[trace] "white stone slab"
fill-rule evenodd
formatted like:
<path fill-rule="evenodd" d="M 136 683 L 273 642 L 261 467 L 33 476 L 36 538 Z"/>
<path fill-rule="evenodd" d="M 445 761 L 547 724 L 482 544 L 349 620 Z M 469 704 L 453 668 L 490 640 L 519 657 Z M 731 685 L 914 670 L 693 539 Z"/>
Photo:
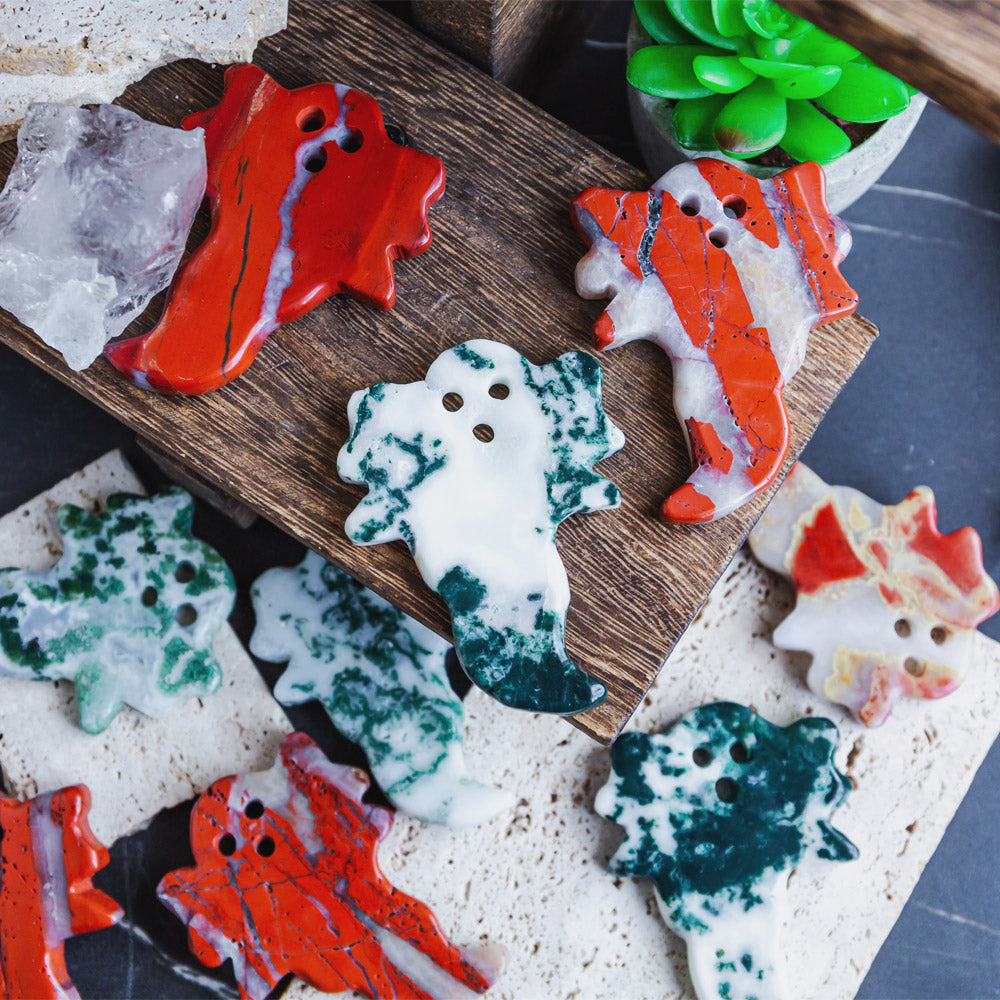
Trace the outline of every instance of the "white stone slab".
<path fill-rule="evenodd" d="M 81 781 L 89 786 L 94 800 L 89 820 L 96 835 L 106 844 L 140 827 L 161 810 L 194 797 L 217 778 L 240 771 L 266 769 L 272 765 L 279 741 L 292 728 L 230 626 L 221 629 L 213 649 L 223 669 L 223 684 L 213 696 L 185 702 L 162 720 L 154 720 L 124 705 L 108 729 L 94 737 L 78 727 L 73 685 L 66 682 L 39 682 L 0 678 L 0 765 L 7 788 L 22 798 Z M 70 502 L 94 510 L 112 492 L 145 493 L 141 483 L 118 451 L 109 453 L 0 520 L 0 565 L 42 570 L 51 567 L 62 553 L 55 515 L 59 506 Z"/>
<path fill-rule="evenodd" d="M 837 864 L 809 858 L 790 879 L 791 918 L 783 936 L 792 996 L 816 1000 L 853 997 L 995 737 L 1000 723 L 1000 645 L 980 635 L 975 666 L 960 691 L 940 702 L 901 702 L 883 729 L 868 731 L 845 712 L 809 693 L 802 656 L 776 650 L 768 640 L 772 627 L 791 609 L 791 590 L 741 551 L 712 593 L 699 619 L 690 627 L 630 727 L 656 732 L 695 706 L 721 698 L 750 704 L 771 721 L 785 725 L 808 712 L 833 718 L 843 733 L 837 761 L 857 784 L 834 821 L 862 850 L 858 862 Z M 650 883 L 607 876 L 603 866 L 622 838 L 617 827 L 592 813 L 593 795 L 609 776 L 608 755 L 581 733 L 555 719 L 515 713 L 491 702 L 474 688 L 465 702 L 470 734 L 466 750 L 473 773 L 522 796 L 512 818 L 465 830 L 434 829 L 399 816 L 381 851 L 383 867 L 395 884 L 432 905 L 446 932 L 458 943 L 503 942 L 509 951 L 508 970 L 487 996 L 515 1000 L 548 998 L 654 1000 L 693 999 L 681 940 L 669 932 L 657 914 Z M 314 1000 L 320 995 L 297 982 L 285 997 Z"/>

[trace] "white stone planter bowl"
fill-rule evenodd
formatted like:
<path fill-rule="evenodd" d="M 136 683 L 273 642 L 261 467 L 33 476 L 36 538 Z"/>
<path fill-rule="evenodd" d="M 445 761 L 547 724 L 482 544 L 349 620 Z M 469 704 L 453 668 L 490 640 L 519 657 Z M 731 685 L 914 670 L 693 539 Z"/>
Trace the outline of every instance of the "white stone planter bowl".
<path fill-rule="evenodd" d="M 906 142 L 926 104 L 927 98 L 921 93 L 911 99 L 909 107 L 899 115 L 889 119 L 868 139 L 824 168 L 827 182 L 827 200 L 832 212 L 839 214 L 856 201 L 886 170 Z M 647 95 L 626 83 L 629 93 L 630 116 L 639 147 L 647 168 L 654 177 L 659 177 L 671 167 L 687 159 L 698 157 L 712 157 L 726 161 L 759 178 L 773 177 L 781 168 L 765 167 L 730 158 L 721 152 L 698 152 L 685 149 L 675 139 L 672 126 L 673 101 Z M 633 14 L 627 41 L 628 58 L 638 49 L 654 42 Z"/>

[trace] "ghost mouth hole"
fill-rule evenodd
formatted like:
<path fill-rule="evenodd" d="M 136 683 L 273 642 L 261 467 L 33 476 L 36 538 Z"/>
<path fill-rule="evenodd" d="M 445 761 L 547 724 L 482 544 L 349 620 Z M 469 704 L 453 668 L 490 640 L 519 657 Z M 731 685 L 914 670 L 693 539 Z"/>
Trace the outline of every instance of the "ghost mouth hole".
<path fill-rule="evenodd" d="M 723 200 L 723 210 L 725 215 L 730 218 L 739 219 L 743 217 L 747 210 L 747 205 L 743 198 L 736 196 L 729 196 Z"/>
<path fill-rule="evenodd" d="M 751 754 L 745 743 L 741 741 L 737 741 L 731 746 L 729 751 L 731 759 L 736 763 L 741 764 L 747 763 L 750 759 Z"/>
<path fill-rule="evenodd" d="M 254 799 L 247 804 L 244 810 L 244 815 L 249 819 L 253 820 L 261 817 L 264 812 L 264 807 L 261 801 Z"/>
<path fill-rule="evenodd" d="M 177 610 L 175 617 L 177 624 L 183 627 L 191 626 L 198 618 L 198 614 L 195 608 L 190 604 L 183 604 Z"/>
<path fill-rule="evenodd" d="M 684 198 L 681 203 L 681 209 L 682 213 L 688 216 L 695 216 L 699 214 L 701 207 L 700 199 L 696 195 L 691 195 Z"/>
<path fill-rule="evenodd" d="M 924 662 L 914 657 L 907 657 L 904 662 L 904 668 L 907 673 L 915 677 L 919 677 L 923 675 L 926 668 Z"/>
<path fill-rule="evenodd" d="M 502 383 L 497 383 L 489 388 L 489 395 L 493 398 L 500 400 L 505 399 L 509 396 L 510 391 L 508 386 Z"/>
<path fill-rule="evenodd" d="M 158 591 L 153 586 L 148 586 L 143 591 L 141 595 L 141 603 L 147 608 L 152 607 L 155 605 L 158 599 Z"/>
<path fill-rule="evenodd" d="M 479 440 L 485 443 L 493 441 L 495 435 L 492 427 L 486 424 L 479 424 L 474 427 L 473 432 L 474 436 Z"/>
<path fill-rule="evenodd" d="M 455 412 L 461 409 L 464 404 L 463 398 L 457 392 L 449 392 L 442 398 L 442 404 L 445 409 L 450 412 Z"/>
<path fill-rule="evenodd" d="M 305 169 L 313 173 L 317 173 L 323 169 L 327 162 L 327 153 L 325 148 L 321 147 L 309 156 L 304 165 Z"/>
<path fill-rule="evenodd" d="M 931 631 L 930 635 L 932 640 L 935 644 L 940 645 L 944 643 L 948 637 L 948 633 L 947 629 L 941 626 L 935 626 Z"/>
<path fill-rule="evenodd" d="M 347 153 L 354 153 L 360 150 L 364 142 L 364 136 L 360 131 L 351 129 L 344 138 L 338 140 L 338 144 L 343 151 Z"/>
<path fill-rule="evenodd" d="M 309 133 L 319 131 L 324 125 L 326 121 L 326 117 L 324 111 L 318 107 L 313 107 L 302 110 L 298 115 L 296 120 L 298 128 L 303 132 Z"/>
<path fill-rule="evenodd" d="M 728 241 L 728 234 L 725 230 L 719 229 L 714 229 L 709 234 L 709 242 L 714 246 L 721 249 L 727 245 Z"/>
<path fill-rule="evenodd" d="M 259 855 L 263 857 L 268 857 L 274 854 L 275 848 L 275 841 L 269 836 L 265 836 L 258 841 L 256 845 L 256 850 Z"/>
<path fill-rule="evenodd" d="M 235 838 L 232 834 L 227 833 L 220 838 L 217 845 L 220 853 L 224 856 L 228 857 L 234 854 L 237 846 Z"/>
<path fill-rule="evenodd" d="M 189 562 L 186 561 L 179 564 L 175 572 L 175 578 L 177 582 L 182 583 L 190 582 L 195 577 L 196 573 L 194 566 Z"/>
<path fill-rule="evenodd" d="M 696 765 L 700 767 L 705 767 L 712 762 L 712 753 L 705 747 L 696 747 L 692 754 L 692 757 Z"/>
<path fill-rule="evenodd" d="M 900 619 L 895 622 L 894 627 L 896 634 L 902 638 L 910 637 L 911 632 L 911 626 L 908 620 L 904 619 Z"/>
<path fill-rule="evenodd" d="M 723 777 L 718 780 L 715 785 L 716 794 L 721 801 L 727 803 L 731 803 L 736 800 L 738 793 L 738 788 L 735 782 L 731 779 Z"/>

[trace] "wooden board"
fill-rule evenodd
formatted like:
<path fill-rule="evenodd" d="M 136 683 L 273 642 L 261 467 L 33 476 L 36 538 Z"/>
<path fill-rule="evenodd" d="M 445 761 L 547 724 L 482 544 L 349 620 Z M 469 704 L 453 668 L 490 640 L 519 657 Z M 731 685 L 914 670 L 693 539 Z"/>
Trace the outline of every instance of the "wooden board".
<path fill-rule="evenodd" d="M 404 125 L 416 147 L 441 155 L 448 167 L 448 190 L 430 216 L 435 242 L 424 256 L 397 265 L 397 307 L 386 314 L 345 299 L 332 300 L 270 338 L 249 372 L 219 392 L 196 398 L 167 398 L 140 390 L 99 361 L 83 374 L 67 371 L 60 358 L 5 314 L 1 339 L 110 412 L 197 474 L 270 519 L 442 634 L 449 634 L 444 603 L 421 582 L 404 544 L 358 548 L 348 543 L 342 525 L 363 492 L 338 480 L 334 459 L 347 434 L 346 405 L 352 391 L 378 381 L 418 381 L 441 350 L 472 337 L 489 337 L 509 343 L 536 363 L 590 344 L 590 328 L 604 305 L 582 300 L 574 292 L 573 268 L 585 248 L 571 227 L 567 205 L 574 194 L 595 184 L 644 189 L 649 179 L 373 7 L 313 2 L 292 4 L 289 30 L 259 47 L 256 61 L 287 87 L 327 78 L 349 82 L 377 96 L 388 120 Z M 669 364 L 660 350 L 639 343 L 604 356 L 606 410 L 628 438 L 625 450 L 597 467 L 620 486 L 625 498 L 621 511 L 572 516 L 559 530 L 559 542 L 573 593 L 568 626 L 569 653 L 610 688 L 606 704 L 574 720 L 595 739 L 610 742 L 641 700 L 664 658 L 695 614 L 762 508 L 766 497 L 711 526 L 667 527 L 653 516 L 662 498 L 689 470 L 685 444 L 672 412 Z M 793 429 L 791 454 L 796 455 L 875 337 L 875 328 L 853 317 L 815 331 L 805 364 L 786 394 Z M 222 70 L 189 62 L 163 68 L 129 90 L 121 103 L 154 120 L 175 124 L 188 112 L 218 101 Z M 1 166 L 9 166 L 15 150 L 3 147 Z"/>
<path fill-rule="evenodd" d="M 1000 4 L 994 0 L 816 0 L 782 0 L 788 8 L 859 49 L 883 67 L 918 88 L 994 140 L 1000 142 Z"/>

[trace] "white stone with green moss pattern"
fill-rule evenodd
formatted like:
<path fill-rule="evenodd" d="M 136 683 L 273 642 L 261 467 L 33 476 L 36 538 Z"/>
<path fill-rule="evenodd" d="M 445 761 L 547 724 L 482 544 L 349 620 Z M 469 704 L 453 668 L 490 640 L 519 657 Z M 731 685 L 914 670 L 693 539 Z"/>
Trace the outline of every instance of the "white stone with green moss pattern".
<path fill-rule="evenodd" d="M 274 662 L 288 661 L 288 668 L 275 686 L 274 695 L 285 706 L 318 698 L 340 732 L 363 747 L 376 780 L 395 807 L 423 821 L 463 827 L 481 823 L 514 806 L 514 795 L 470 779 L 462 752 L 463 709 L 447 678 L 445 660 L 450 644 L 311 551 L 297 567 L 267 570 L 251 588 L 256 624 L 249 647 L 256 656 Z"/>
<path fill-rule="evenodd" d="M 405 539 L 425 581 L 443 597 L 451 612 L 456 651 L 463 667 L 475 683 L 510 707 L 563 714 L 579 712 L 602 702 L 605 688 L 573 664 L 564 650 L 565 619 L 570 597 L 567 577 L 554 542 L 557 525 L 572 513 L 618 507 L 621 495 L 615 485 L 592 471 L 592 465 L 623 447 L 624 436 L 606 416 L 601 403 L 602 372 L 594 356 L 573 351 L 537 367 L 506 345 L 478 339 L 448 349 L 430 366 L 425 381 L 406 384 L 382 383 L 353 394 L 348 407 L 351 435 L 337 458 L 342 479 L 368 487 L 368 494 L 346 520 L 347 535 L 363 546 Z M 451 393 L 461 397 L 459 409 L 449 409 L 444 398 Z"/>
<path fill-rule="evenodd" d="M 124 702 L 152 717 L 163 717 L 180 699 L 212 694 L 220 684 L 221 670 L 211 651 L 212 640 L 232 609 L 236 589 L 228 567 L 213 549 L 191 536 L 193 501 L 185 491 L 173 487 L 151 498 L 119 494 L 109 497 L 105 513 L 94 514 L 70 504 L 60 508 L 58 515 L 64 554 L 52 569 L 40 572 L 15 569 L 0 570 L 0 674 L 25 679 L 74 681 L 81 727 L 97 734 L 108 726 Z"/>

